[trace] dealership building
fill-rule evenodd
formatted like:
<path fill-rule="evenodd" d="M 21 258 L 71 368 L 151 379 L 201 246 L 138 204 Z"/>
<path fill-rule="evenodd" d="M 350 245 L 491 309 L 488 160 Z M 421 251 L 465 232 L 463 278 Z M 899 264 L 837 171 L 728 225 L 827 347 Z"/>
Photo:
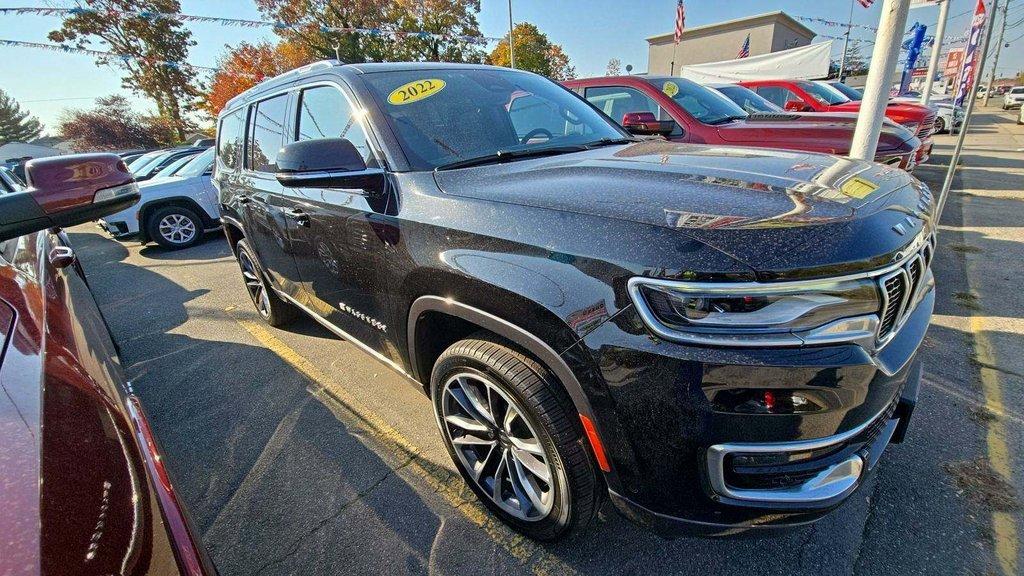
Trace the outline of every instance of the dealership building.
<path fill-rule="evenodd" d="M 677 75 L 680 66 L 728 60 L 736 58 L 749 34 L 750 39 L 749 56 L 755 56 L 808 45 L 816 35 L 814 31 L 783 12 L 777 11 L 718 23 L 684 29 L 680 43 L 676 45 L 674 41 L 674 32 L 649 37 L 648 75 Z"/>

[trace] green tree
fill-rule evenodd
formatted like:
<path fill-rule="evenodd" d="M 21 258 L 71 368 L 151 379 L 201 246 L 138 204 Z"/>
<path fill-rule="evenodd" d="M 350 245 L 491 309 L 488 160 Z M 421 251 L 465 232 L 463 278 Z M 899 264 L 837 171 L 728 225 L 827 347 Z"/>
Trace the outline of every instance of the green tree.
<path fill-rule="evenodd" d="M 159 115 L 165 118 L 179 139 L 183 139 L 190 127 L 185 115 L 192 108 L 199 91 L 191 84 L 196 72 L 186 63 L 190 47 L 195 45 L 190 31 L 184 28 L 181 22 L 172 19 L 147 17 L 138 13 L 180 13 L 179 0 L 77 0 L 78 7 L 88 9 L 65 18 L 61 28 L 48 33 L 51 40 L 87 49 L 93 41 L 102 42 L 108 50 L 126 58 L 97 57 L 97 65 L 111 65 L 121 67 L 125 72 L 122 82 L 126 88 L 150 98 L 156 105 Z M 173 62 L 176 66 L 168 66 L 164 62 Z"/>
<path fill-rule="evenodd" d="M 40 136 L 43 128 L 37 118 L 31 117 L 27 111 L 22 111 L 17 101 L 7 95 L 4 91 L 0 89 L 0 145 L 15 141 L 26 142 Z"/>
<path fill-rule="evenodd" d="M 541 32 L 535 25 L 527 22 L 522 22 L 514 26 L 514 54 L 516 68 L 534 72 L 555 80 L 565 80 L 575 78 L 575 70 L 561 46 L 550 42 L 547 36 Z M 507 34 L 497 45 L 488 57 L 487 62 L 495 66 L 511 66 L 508 38 Z"/>
<path fill-rule="evenodd" d="M 274 31 L 285 40 L 305 47 L 319 58 L 337 58 L 346 63 L 377 61 L 417 61 L 480 62 L 483 56 L 479 41 L 467 41 L 464 36 L 482 38 L 477 19 L 481 0 L 257 0 L 256 5 L 265 16 L 299 28 L 279 28 Z M 444 38 L 422 37 L 410 34 L 395 36 L 392 32 L 415 32 L 419 31 L 444 35 Z M 329 31 L 338 28 L 377 29 L 377 34 Z"/>

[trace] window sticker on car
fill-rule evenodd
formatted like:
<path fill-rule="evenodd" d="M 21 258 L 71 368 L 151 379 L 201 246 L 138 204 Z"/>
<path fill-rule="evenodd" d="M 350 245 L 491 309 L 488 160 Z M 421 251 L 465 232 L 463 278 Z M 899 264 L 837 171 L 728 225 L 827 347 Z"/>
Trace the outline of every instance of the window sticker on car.
<path fill-rule="evenodd" d="M 674 97 L 679 91 L 679 87 L 676 83 L 671 81 L 666 81 L 663 85 L 662 89 L 664 93 L 670 97 Z"/>
<path fill-rule="evenodd" d="M 438 79 L 423 79 L 410 82 L 396 88 L 392 91 L 388 97 L 388 102 L 393 105 L 404 105 L 424 99 L 434 95 L 442 90 L 445 86 L 445 81 Z"/>

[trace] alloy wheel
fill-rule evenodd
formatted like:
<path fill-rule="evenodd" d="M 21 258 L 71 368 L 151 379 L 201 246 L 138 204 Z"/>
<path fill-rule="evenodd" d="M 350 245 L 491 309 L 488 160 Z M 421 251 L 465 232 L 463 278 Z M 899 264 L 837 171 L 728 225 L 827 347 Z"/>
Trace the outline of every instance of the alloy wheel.
<path fill-rule="evenodd" d="M 269 317 L 270 313 L 270 306 L 269 295 L 260 273 L 249 256 L 243 249 L 238 252 L 238 260 L 247 290 L 259 313 L 264 317 Z"/>
<path fill-rule="evenodd" d="M 520 520 L 537 521 L 546 517 L 552 509 L 554 498 L 554 473 L 550 459 L 540 441 L 539 436 L 525 416 L 522 408 L 493 382 L 482 375 L 467 372 L 458 374 L 448 379 L 442 391 L 442 419 L 446 434 L 461 464 L 481 490 L 502 509 Z"/>
<path fill-rule="evenodd" d="M 196 235 L 196 224 L 189 218 L 180 214 L 169 214 L 158 222 L 158 230 L 161 236 L 173 244 L 185 244 L 191 241 Z"/>

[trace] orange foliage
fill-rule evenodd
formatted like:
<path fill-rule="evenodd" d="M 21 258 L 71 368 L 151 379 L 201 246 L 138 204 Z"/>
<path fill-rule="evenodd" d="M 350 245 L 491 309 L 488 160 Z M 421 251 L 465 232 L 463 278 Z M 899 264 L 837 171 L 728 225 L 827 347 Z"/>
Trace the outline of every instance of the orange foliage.
<path fill-rule="evenodd" d="M 265 41 L 258 44 L 242 43 L 236 48 L 229 48 L 220 61 L 209 90 L 204 96 L 203 107 L 215 118 L 230 99 L 265 79 L 314 61 L 314 57 L 307 49 L 294 43 L 284 42 L 274 45 Z"/>

